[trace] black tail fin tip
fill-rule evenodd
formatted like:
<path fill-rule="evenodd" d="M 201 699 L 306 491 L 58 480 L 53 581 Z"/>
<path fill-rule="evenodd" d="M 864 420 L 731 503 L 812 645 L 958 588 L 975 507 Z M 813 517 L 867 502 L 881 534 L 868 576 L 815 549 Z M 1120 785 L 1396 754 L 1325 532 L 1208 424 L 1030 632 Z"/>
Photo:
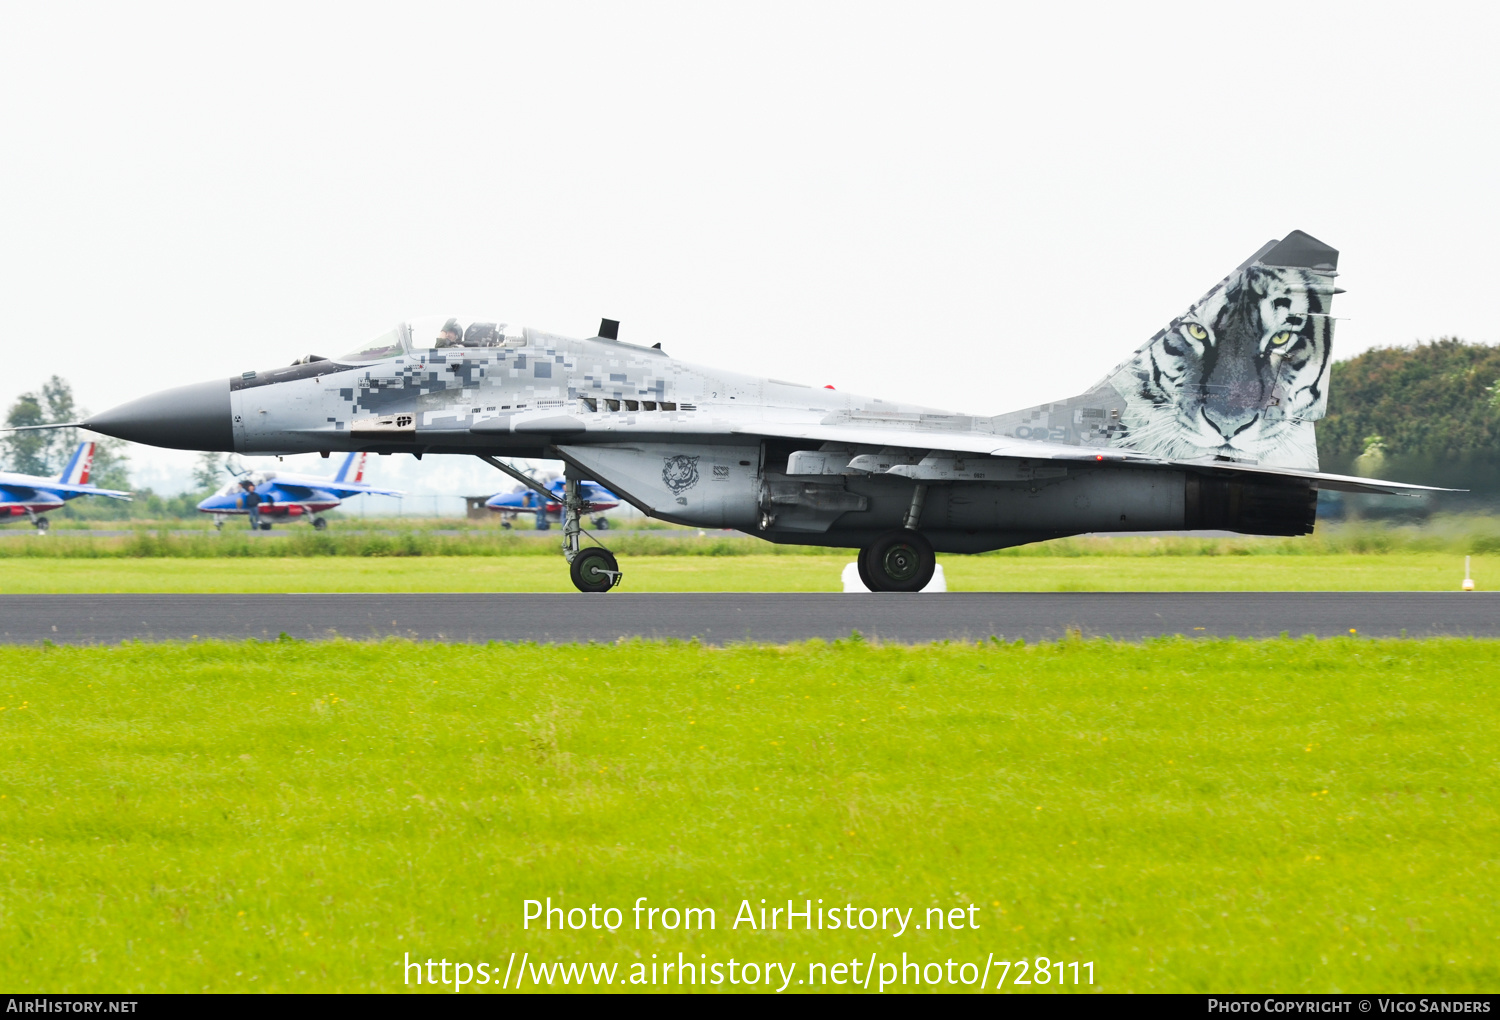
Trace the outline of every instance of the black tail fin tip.
<path fill-rule="evenodd" d="M 1337 270 L 1338 251 L 1301 230 L 1294 230 L 1267 251 L 1263 249 L 1258 259 L 1263 265 L 1281 267 L 1301 268 L 1316 271 L 1332 272 Z"/>

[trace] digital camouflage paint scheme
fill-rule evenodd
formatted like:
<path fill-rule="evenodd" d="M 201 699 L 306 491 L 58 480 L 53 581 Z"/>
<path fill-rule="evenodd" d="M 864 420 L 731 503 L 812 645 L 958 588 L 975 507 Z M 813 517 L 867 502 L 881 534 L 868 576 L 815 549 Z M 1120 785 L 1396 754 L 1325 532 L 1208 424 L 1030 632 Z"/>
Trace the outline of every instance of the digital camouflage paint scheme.
<path fill-rule="evenodd" d="M 550 499 L 547 489 L 497 458 L 549 458 L 565 462 L 564 550 L 575 584 L 585 591 L 608 591 L 622 576 L 608 550 L 582 547 L 579 522 L 590 506 L 576 485 L 591 478 L 651 516 L 687 525 L 739 529 L 774 542 L 857 548 L 862 580 L 875 591 L 920 591 L 932 577 L 936 551 L 971 553 L 1086 532 L 1222 529 L 1251 534 L 1296 535 L 1312 531 L 1318 489 L 1411 494 L 1424 487 L 1318 473 L 1312 428 L 1326 407 L 1331 331 L 1328 317 L 1338 252 L 1296 230 L 1265 246 L 1096 386 L 1076 397 L 992 417 L 968 415 L 699 366 L 617 340 L 618 323 L 604 319 L 598 336 L 580 340 L 487 319 L 436 316 L 405 323 L 342 358 L 303 357 L 291 366 L 154 394 L 89 419 L 87 428 L 161 446 L 268 454 L 338 451 L 477 455 Z"/>

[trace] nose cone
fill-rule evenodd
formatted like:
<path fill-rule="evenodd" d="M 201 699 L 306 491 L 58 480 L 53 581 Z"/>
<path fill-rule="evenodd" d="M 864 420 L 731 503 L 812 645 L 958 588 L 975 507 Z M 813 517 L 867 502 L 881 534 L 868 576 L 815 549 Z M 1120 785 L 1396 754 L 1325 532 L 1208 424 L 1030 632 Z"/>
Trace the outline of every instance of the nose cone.
<path fill-rule="evenodd" d="M 233 497 L 216 494 L 201 501 L 197 505 L 198 510 L 206 512 L 223 511 L 235 508 Z"/>
<path fill-rule="evenodd" d="M 168 448 L 201 451 L 234 452 L 229 383 L 226 379 L 169 389 L 127 403 L 89 418 L 83 425 L 87 429 L 127 441 Z"/>

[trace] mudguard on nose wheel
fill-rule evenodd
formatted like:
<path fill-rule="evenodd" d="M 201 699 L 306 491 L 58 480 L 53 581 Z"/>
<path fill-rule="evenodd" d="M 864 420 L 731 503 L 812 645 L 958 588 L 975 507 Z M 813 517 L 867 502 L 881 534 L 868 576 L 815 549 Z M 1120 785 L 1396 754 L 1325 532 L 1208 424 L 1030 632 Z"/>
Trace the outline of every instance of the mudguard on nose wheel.
<path fill-rule="evenodd" d="M 570 573 L 572 581 L 581 592 L 591 592 L 598 593 L 607 592 L 618 583 L 620 574 L 615 556 L 606 549 L 594 547 L 581 550 L 575 557 L 570 565 Z"/>

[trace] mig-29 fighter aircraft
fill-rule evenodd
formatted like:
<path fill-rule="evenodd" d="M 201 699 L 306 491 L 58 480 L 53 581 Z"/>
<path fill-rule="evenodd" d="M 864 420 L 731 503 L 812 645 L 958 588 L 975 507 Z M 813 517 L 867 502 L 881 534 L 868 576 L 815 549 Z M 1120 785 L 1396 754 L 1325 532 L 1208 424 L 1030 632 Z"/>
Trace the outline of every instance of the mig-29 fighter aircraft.
<path fill-rule="evenodd" d="M 590 339 L 575 339 L 488 319 L 413 319 L 335 359 L 308 356 L 288 366 L 159 392 L 91 417 L 84 426 L 115 437 L 172 448 L 282 454 L 332 450 L 478 456 L 551 499 L 550 491 L 497 458 L 559 459 L 566 463 L 564 553 L 578 589 L 606 592 L 620 580 L 616 558 L 603 547 L 583 547 L 581 521 L 592 509 L 577 483 L 594 478 L 650 516 L 691 526 L 740 529 L 774 542 L 857 548 L 860 576 L 873 591 L 920 591 L 934 572 L 935 552 L 972 553 L 1085 532 L 1220 529 L 1258 535 L 1300 535 L 1312 531 L 1319 489 L 1381 493 L 1418 492 L 1426 487 L 1319 473 L 1313 428 L 1327 407 L 1337 251 L 1297 230 L 1264 246 L 1083 394 L 991 417 L 957 413 L 687 364 L 658 349 L 622 343 L 611 319 Z M 918 352 L 902 373 L 922 370 Z"/>
<path fill-rule="evenodd" d="M 340 505 L 343 500 L 359 494 L 402 496 L 399 491 L 378 488 L 363 481 L 366 453 L 349 453 L 337 473 L 331 478 L 269 470 L 244 473 L 198 504 L 197 510 L 215 515 L 215 527 L 221 529 L 228 515 L 249 515 L 251 529 L 272 530 L 272 517 L 285 519 L 306 516 L 316 531 L 324 530 L 328 524 L 321 514 Z"/>
<path fill-rule="evenodd" d="M 91 440 L 79 444 L 57 479 L 52 479 L 0 471 L 0 518 L 26 515 L 40 534 L 46 532 L 51 525 L 44 513 L 62 507 L 66 501 L 85 495 L 98 495 L 129 501 L 130 493 L 98 488 L 88 484 L 95 447 Z"/>

